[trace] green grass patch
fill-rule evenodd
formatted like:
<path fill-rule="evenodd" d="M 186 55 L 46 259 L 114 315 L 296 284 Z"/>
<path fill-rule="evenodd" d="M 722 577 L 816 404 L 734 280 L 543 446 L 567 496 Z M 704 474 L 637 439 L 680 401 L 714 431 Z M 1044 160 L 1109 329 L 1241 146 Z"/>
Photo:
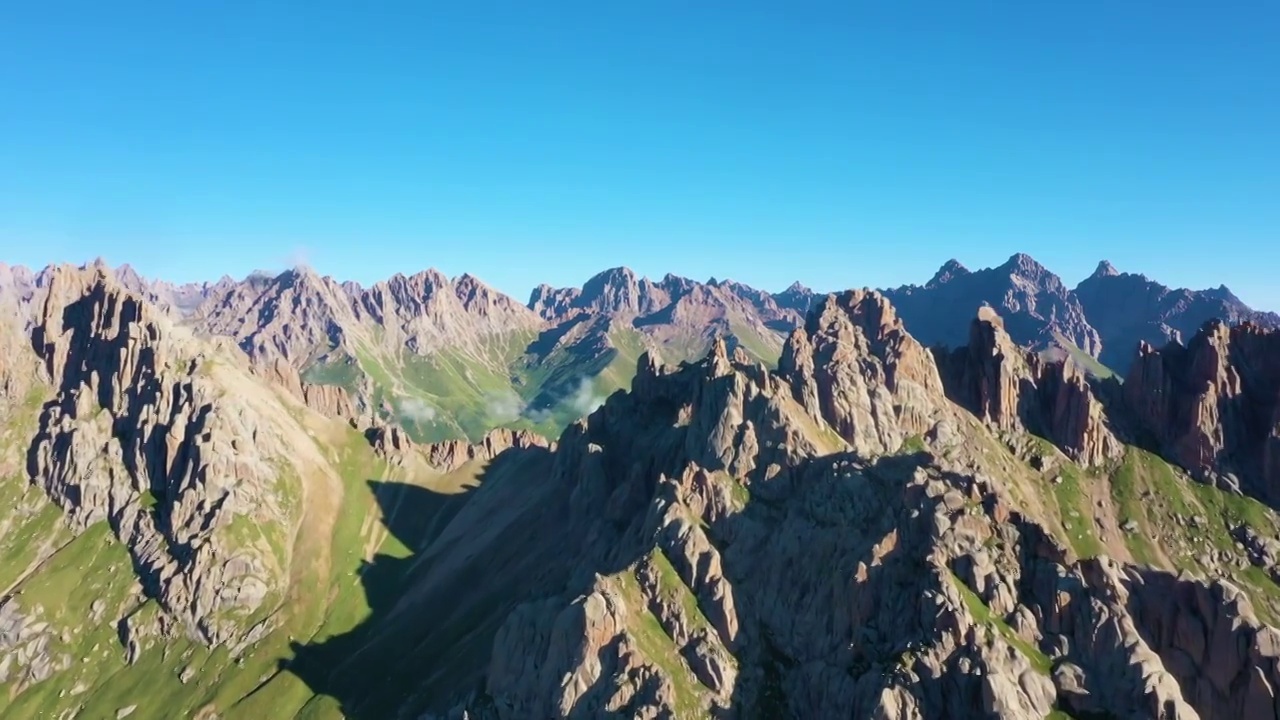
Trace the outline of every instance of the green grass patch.
<path fill-rule="evenodd" d="M 977 622 L 997 631 L 1006 642 L 1026 657 L 1034 669 L 1041 674 L 1048 675 L 1052 669 L 1052 662 L 1048 656 L 1032 644 L 1020 638 L 1004 620 L 991 611 L 989 607 L 955 574 L 951 572 L 951 578 L 970 613 Z"/>
<path fill-rule="evenodd" d="M 1119 521 L 1122 525 L 1131 520 L 1138 523 L 1139 529 L 1135 532 L 1122 532 L 1126 546 L 1136 562 L 1153 567 L 1160 567 L 1158 552 L 1149 538 L 1149 526 L 1152 521 L 1148 516 L 1141 494 L 1147 486 L 1145 475 L 1140 467 L 1144 460 L 1136 450 L 1129 449 L 1120 465 L 1111 475 L 1110 482 L 1111 497 L 1120 515 Z"/>
<path fill-rule="evenodd" d="M 631 615 L 627 627 L 643 655 L 669 678 L 675 690 L 675 708 L 677 717 L 686 718 L 700 717 L 704 714 L 699 684 L 679 653 L 678 649 L 655 615 L 648 610 L 637 582 L 629 571 L 611 577 L 620 585 Z"/>
<path fill-rule="evenodd" d="M 304 369 L 301 375 L 303 381 L 310 384 L 335 386 L 343 388 L 353 394 L 358 390 L 362 373 L 361 365 L 356 359 L 344 353 L 336 353 L 317 362 L 311 364 Z"/>
<path fill-rule="evenodd" d="M 692 591 L 687 587 L 670 561 L 660 549 L 656 548 L 650 552 L 650 560 L 658 571 L 661 592 L 680 603 L 686 617 L 698 627 L 703 628 L 711 628 L 710 623 L 702 612 Z"/>
<path fill-rule="evenodd" d="M 904 440 L 902 445 L 897 454 L 909 455 L 928 451 L 927 447 L 922 436 L 918 435 L 911 435 Z"/>
<path fill-rule="evenodd" d="M 1105 379 L 1115 377 L 1119 380 L 1123 380 L 1113 370 L 1109 368 L 1061 334 L 1054 332 L 1054 338 L 1057 343 L 1077 365 L 1084 369 L 1087 374 L 1100 379 Z"/>
<path fill-rule="evenodd" d="M 1062 480 L 1057 484 L 1049 483 L 1059 509 L 1062 522 L 1070 543 L 1077 556 L 1081 558 L 1091 558 L 1103 553 L 1103 546 L 1095 533 L 1087 494 L 1083 486 L 1088 480 L 1075 464 L 1064 463 L 1058 470 Z"/>
<path fill-rule="evenodd" d="M 740 346 L 750 355 L 772 369 L 776 367 L 781 354 L 782 336 L 769 331 L 776 346 L 770 343 L 750 328 L 734 323 L 730 323 L 730 331 L 737 339 Z"/>

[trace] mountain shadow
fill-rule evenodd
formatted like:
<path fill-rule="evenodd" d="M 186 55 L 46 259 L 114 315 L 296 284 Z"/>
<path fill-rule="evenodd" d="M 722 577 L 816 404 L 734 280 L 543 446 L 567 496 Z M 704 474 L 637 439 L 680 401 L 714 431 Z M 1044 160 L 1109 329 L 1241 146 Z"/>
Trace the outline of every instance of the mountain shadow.
<path fill-rule="evenodd" d="M 489 463 L 474 486 L 452 495 L 405 483 L 371 480 L 367 483 L 381 509 L 386 530 L 410 552 L 402 558 L 382 552 L 360 566 L 358 574 L 369 608 L 368 618 L 348 632 L 313 643 L 293 643 L 294 658 L 281 662 L 281 670 L 297 675 L 315 694 L 336 698 L 345 717 L 361 719 L 391 717 L 404 707 L 436 709 L 480 691 L 494 633 L 511 608 L 548 578 L 541 578 L 536 567 L 545 554 L 529 550 L 519 539 L 521 526 L 536 526 L 545 494 L 537 485 L 520 481 L 546 474 L 551 453 L 542 448 L 508 450 Z"/>

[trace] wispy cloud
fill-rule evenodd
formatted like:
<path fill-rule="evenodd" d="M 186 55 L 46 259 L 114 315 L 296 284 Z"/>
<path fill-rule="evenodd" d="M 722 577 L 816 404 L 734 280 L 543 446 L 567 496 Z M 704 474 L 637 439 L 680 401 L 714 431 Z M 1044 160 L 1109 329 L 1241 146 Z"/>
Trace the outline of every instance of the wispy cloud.
<path fill-rule="evenodd" d="M 295 246 L 286 256 L 284 261 L 287 269 L 310 269 L 311 265 L 309 260 L 310 254 L 309 250 L 303 246 Z"/>
<path fill-rule="evenodd" d="M 510 422 L 520 418 L 525 409 L 525 402 L 513 392 L 491 395 L 486 402 L 486 409 L 489 415 L 497 422 Z"/>
<path fill-rule="evenodd" d="M 586 416 L 602 405 L 608 397 L 604 394 L 599 392 L 591 378 L 587 377 L 581 377 L 573 392 L 560 398 L 552 407 L 540 409 L 525 408 L 523 413 L 524 417 L 536 423 L 547 421 L 555 417 L 557 408 L 570 410 L 575 417 Z"/>
<path fill-rule="evenodd" d="M 430 423 L 435 420 L 437 412 L 435 408 L 417 398 L 403 398 L 397 401 L 398 411 L 402 418 L 418 424 Z"/>
<path fill-rule="evenodd" d="M 587 415 L 602 405 L 606 401 L 606 396 L 596 390 L 595 385 L 591 378 L 583 377 L 574 393 L 568 399 L 569 404 L 579 415 Z"/>

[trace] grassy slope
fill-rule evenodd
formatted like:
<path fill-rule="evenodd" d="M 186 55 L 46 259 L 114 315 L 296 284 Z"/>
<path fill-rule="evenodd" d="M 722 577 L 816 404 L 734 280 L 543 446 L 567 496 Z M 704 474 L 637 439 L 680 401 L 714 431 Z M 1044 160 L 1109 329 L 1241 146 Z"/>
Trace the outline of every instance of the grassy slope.
<path fill-rule="evenodd" d="M 1054 338 L 1057 344 L 1082 368 L 1089 374 L 1100 379 L 1104 379 L 1116 376 L 1116 373 L 1062 335 L 1055 333 Z"/>
<path fill-rule="evenodd" d="M 632 328 L 614 327 L 606 338 L 610 349 L 599 355 L 582 353 L 571 347 L 558 347 L 540 358 L 527 352 L 535 337 L 528 333 L 515 333 L 493 338 L 489 345 L 471 353 L 443 352 L 424 357 L 405 352 L 391 355 L 369 343 L 360 343 L 353 359 L 336 353 L 305 369 L 303 376 L 307 382 L 340 386 L 355 394 L 362 374 L 371 381 L 374 403 L 382 416 L 398 421 L 416 440 L 427 442 L 455 438 L 479 439 L 489 429 L 503 426 L 528 429 L 554 439 L 569 424 L 588 413 L 613 391 L 629 388 L 639 357 L 652 341 Z M 667 364 L 697 360 L 710 348 L 704 338 L 672 340 L 657 348 L 657 355 Z M 744 350 L 770 366 L 776 365 L 779 353 L 773 346 L 780 338 L 761 338 L 746 328 L 733 328 Z"/>
<path fill-rule="evenodd" d="M 360 576 L 362 565 L 376 554 L 404 558 L 411 553 L 398 537 L 387 534 L 380 507 L 394 505 L 394 498 L 374 498 L 368 482 L 386 477 L 386 470 L 356 433 L 334 422 L 331 435 L 317 439 L 341 477 L 341 498 L 331 498 L 339 512 L 331 525 L 328 537 L 309 536 L 307 522 L 294 542 L 290 598 L 275 618 L 281 625 L 237 660 L 224 647 L 211 651 L 187 639 L 143 640 L 146 649 L 133 666 L 126 664 L 115 626 L 117 618 L 133 615 L 145 627 L 158 609 L 138 591 L 126 550 L 114 539 L 105 523 L 97 523 L 77 536 L 63 523 L 61 511 L 19 477 L 0 480 L 0 522 L 7 529 L 0 541 L 6 559 L 0 579 L 17 593 L 20 611 L 50 623 L 54 632 L 49 651 L 56 660 L 66 655 L 71 667 L 44 682 L 25 687 L 11 677 L 0 693 L 0 714 L 7 718 L 43 718 L 79 708 L 79 717 L 114 717 L 117 710 L 136 704 L 132 719 L 190 717 L 211 709 L 226 717 L 341 717 L 336 701 L 317 694 L 294 674 L 279 670 L 294 654 L 291 642 L 314 643 L 346 633 L 368 619 L 372 608 Z M 106 607 L 97 622 L 92 622 L 91 604 L 100 599 Z M 386 484 L 384 492 L 397 492 L 397 482 Z"/>
<path fill-rule="evenodd" d="M 1136 561 L 1175 571 L 1183 570 L 1200 575 L 1216 575 L 1216 570 L 1226 570 L 1225 577 L 1247 592 L 1261 618 L 1274 625 L 1280 622 L 1280 588 L 1263 571 L 1248 564 L 1230 532 L 1243 522 L 1266 536 L 1275 537 L 1280 525 L 1276 512 L 1251 498 L 1236 496 L 1196 482 L 1155 455 L 1131 447 L 1122 461 L 1111 474 L 1111 489 L 1120 513 L 1138 523 L 1138 530 L 1124 537 Z M 1213 555 L 1230 555 L 1228 562 L 1217 561 Z"/>
<path fill-rule="evenodd" d="M 1053 662 L 1036 646 L 1018 636 L 1004 619 L 992 612 L 979 596 L 975 593 L 959 578 L 953 574 L 949 577 L 961 595 L 966 606 L 976 622 L 999 634 L 1003 640 L 1024 655 L 1036 671 L 1044 675 L 1050 674 Z"/>
<path fill-rule="evenodd" d="M 1250 597 L 1261 619 L 1273 625 L 1280 623 L 1280 587 L 1260 569 L 1251 566 L 1231 535 L 1232 529 L 1244 522 L 1266 536 L 1275 537 L 1280 528 L 1280 515 L 1254 499 L 1236 496 L 1197 482 L 1156 455 L 1130 446 L 1121 460 L 1110 467 L 1085 469 L 1071 463 L 1046 441 L 1036 438 L 1029 440 L 1034 453 L 1051 461 L 1039 472 L 1008 454 L 1006 480 L 1030 473 L 1033 482 L 1015 481 L 1013 491 L 1023 494 L 1019 501 L 1037 503 L 1048 510 L 1044 517 L 1060 539 L 1068 544 L 1079 558 L 1127 552 L 1132 562 L 1174 572 L 1185 571 L 1201 577 L 1225 578 L 1244 590 Z M 1110 551 L 1104 542 L 1094 517 L 1109 512 L 1116 528 L 1132 520 L 1137 530 L 1120 532 Z M 1110 505 L 1100 508 L 1089 499 L 1109 495 Z"/>

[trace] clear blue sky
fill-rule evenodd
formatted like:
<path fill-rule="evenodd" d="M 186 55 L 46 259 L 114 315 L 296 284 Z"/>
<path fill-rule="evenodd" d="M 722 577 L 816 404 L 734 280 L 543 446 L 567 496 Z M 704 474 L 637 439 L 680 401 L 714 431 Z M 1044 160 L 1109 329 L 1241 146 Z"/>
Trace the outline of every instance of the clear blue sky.
<path fill-rule="evenodd" d="M 797 278 L 820 289 L 924 281 L 950 256 L 977 268 L 1025 250 L 1075 284 L 1102 258 L 1177 286 L 1231 286 L 1249 303 L 1280 310 L 1280 6 L 1273 2 L 841 2 L 837 3 L 277 2 L 10 2 L 0 9 L 0 260 L 37 265 L 102 256 L 175 281 L 241 274 L 306 258 L 318 271 L 364 282 L 433 265 L 452 275 L 468 271 L 523 299 L 535 283 L 577 284 L 599 269 L 624 263 L 645 274 L 731 277 L 776 291 Z"/>

